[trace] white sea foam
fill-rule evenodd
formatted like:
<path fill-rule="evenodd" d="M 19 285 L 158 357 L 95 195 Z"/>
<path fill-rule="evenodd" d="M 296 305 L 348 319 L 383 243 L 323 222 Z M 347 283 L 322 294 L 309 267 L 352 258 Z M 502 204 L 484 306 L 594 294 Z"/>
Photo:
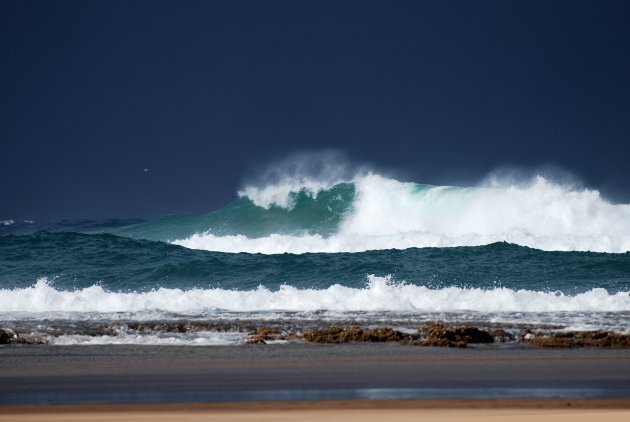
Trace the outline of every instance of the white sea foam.
<path fill-rule="evenodd" d="M 202 315 L 213 309 L 250 313 L 262 311 L 312 311 L 325 310 L 345 312 L 356 311 L 415 312 L 449 312 L 470 311 L 487 313 L 518 312 L 630 312 L 630 292 L 609 293 L 604 289 L 598 288 L 577 295 L 501 288 L 489 290 L 452 287 L 437 289 L 402 283 L 394 283 L 386 277 L 369 276 L 366 288 L 351 288 L 335 284 L 326 289 L 299 289 L 286 284 L 275 292 L 263 287 L 248 291 L 226 290 L 220 288 L 183 290 L 162 288 L 148 292 L 131 293 L 109 292 L 97 285 L 73 291 L 60 291 L 51 286 L 45 279 L 40 279 L 33 287 L 0 291 L 0 310 L 4 313 L 19 312 L 22 318 L 29 312 L 39 314 L 47 312 L 76 313 L 106 313 L 150 311 L 154 314 L 164 312 L 192 315 Z"/>
<path fill-rule="evenodd" d="M 15 222 L 15 221 L 11 219 L 6 219 L 8 220 L 0 220 L 0 225 L 9 226 L 9 225 L 13 225 Z"/>
<path fill-rule="evenodd" d="M 326 181 L 321 181 L 305 178 L 296 180 L 288 180 L 279 184 L 273 184 L 261 187 L 247 186 L 238 192 L 239 197 L 247 197 L 255 204 L 266 209 L 276 206 L 288 209 L 292 209 L 295 205 L 295 193 L 302 192 L 309 196 L 316 198 L 321 191 L 329 189 L 341 181 L 336 180 Z"/>
<path fill-rule="evenodd" d="M 46 338 L 49 344 L 60 345 L 94 345 L 117 344 L 169 345 L 212 346 L 219 345 L 232 345 L 245 343 L 248 333 L 232 332 L 225 332 L 203 331 L 187 335 L 171 333 L 152 334 L 136 333 L 129 333 L 121 331 L 114 336 L 106 335 L 101 336 L 75 335 L 46 336 Z"/>
<path fill-rule="evenodd" d="M 295 236 L 274 234 L 261 238 L 251 238 L 241 235 L 217 236 L 210 234 L 196 234 L 185 239 L 172 242 L 188 248 L 235 253 L 241 252 L 271 254 L 291 253 L 298 254 L 316 252 L 361 252 L 369 250 L 402 249 L 417 247 L 438 247 L 479 246 L 502 241 L 548 251 L 571 251 L 622 252 L 630 250 L 630 239 L 612 239 L 608 236 L 583 236 L 575 235 L 535 236 L 517 228 L 504 233 L 491 235 L 471 233 L 455 237 L 426 232 L 412 232 L 383 235 L 351 234 L 339 234 L 328 237 L 317 235 L 305 235 Z"/>
<path fill-rule="evenodd" d="M 242 235 L 218 236 L 208 233 L 198 233 L 172 243 L 191 248 L 216 251 L 261 253 L 352 252 L 380 249 L 419 247 L 475 246 L 502 241 L 545 250 L 610 252 L 615 253 L 630 251 L 630 204 L 612 204 L 601 197 L 599 191 L 586 189 L 576 190 L 555 184 L 542 177 L 536 177 L 530 184 L 471 188 L 431 187 L 398 181 L 375 174 L 354 177 L 356 196 L 351 210 L 346 216 L 337 233 L 328 237 L 307 234 L 287 235 L 274 234 L 260 238 L 248 238 Z M 307 180 L 299 180 L 292 184 L 271 185 L 264 188 L 246 188 L 238 194 L 250 197 L 255 204 L 266 208 L 272 205 L 291 207 L 291 193 L 303 189 L 313 195 L 330 187 L 330 183 Z"/>

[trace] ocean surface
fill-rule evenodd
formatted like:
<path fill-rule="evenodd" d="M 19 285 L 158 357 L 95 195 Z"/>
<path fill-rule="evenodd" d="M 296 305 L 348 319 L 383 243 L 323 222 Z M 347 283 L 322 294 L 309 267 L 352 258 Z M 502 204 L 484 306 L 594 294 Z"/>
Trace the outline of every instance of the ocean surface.
<path fill-rule="evenodd" d="M 305 178 L 243 188 L 234 201 L 208 214 L 173 215 L 153 220 L 90 220 L 47 222 L 0 219 L 0 326 L 54 344 L 242 344 L 251 329 L 261 325 L 299 331 L 329 325 L 391 326 L 409 332 L 434 321 L 500 327 L 509 331 L 529 327 L 562 330 L 607 330 L 630 333 L 630 204 L 610 203 L 595 190 L 567 187 L 538 176 L 525 184 L 492 183 L 475 187 L 434 186 L 400 181 L 374 173 L 367 173 L 345 180 L 324 181 Z"/>

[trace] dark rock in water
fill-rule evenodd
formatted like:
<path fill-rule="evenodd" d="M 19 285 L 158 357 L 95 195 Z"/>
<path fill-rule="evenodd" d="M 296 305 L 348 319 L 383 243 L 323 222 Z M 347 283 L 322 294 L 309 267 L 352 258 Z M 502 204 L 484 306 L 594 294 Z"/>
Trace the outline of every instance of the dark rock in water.
<path fill-rule="evenodd" d="M 280 334 L 279 330 L 273 328 L 261 327 L 257 327 L 255 331 L 251 333 L 246 340 L 246 344 L 266 344 L 266 341 L 277 339 Z"/>
<path fill-rule="evenodd" d="M 0 344 L 15 344 L 18 339 L 18 337 L 16 333 L 12 330 L 7 328 L 0 328 Z"/>
<path fill-rule="evenodd" d="M 261 326 L 262 327 L 258 327 L 252 332 L 250 334 L 246 340 L 246 344 L 267 344 L 268 341 L 272 341 L 283 340 L 287 341 L 294 340 L 301 338 L 293 329 L 289 332 L 282 332 L 278 329 Z"/>
<path fill-rule="evenodd" d="M 516 340 L 516 336 L 513 334 L 509 332 L 500 329 L 497 329 L 488 331 L 493 337 L 495 342 L 501 343 L 512 342 Z"/>
<path fill-rule="evenodd" d="M 415 341 L 411 344 L 425 346 L 452 347 L 458 347 L 462 348 L 471 343 L 493 343 L 496 337 L 486 331 L 481 330 L 475 327 L 461 326 L 463 327 L 453 327 L 442 324 L 434 324 L 426 329 L 421 329 L 418 331 L 426 337 Z"/>
<path fill-rule="evenodd" d="M 605 331 L 589 331 L 585 332 L 567 332 L 546 334 L 536 333 L 527 333 L 522 340 L 538 347 L 561 347 L 565 348 L 584 347 L 624 348 L 630 348 L 630 335 L 621 334 Z"/>
<path fill-rule="evenodd" d="M 179 321 L 171 322 L 157 321 L 155 322 L 147 321 L 145 322 L 127 322 L 125 325 L 127 330 L 137 331 L 141 333 L 166 332 L 171 333 L 184 333 L 206 331 L 217 331 L 224 332 L 233 331 L 237 328 L 230 324 L 213 323 L 202 321 Z"/>
<path fill-rule="evenodd" d="M 494 336 L 487 332 L 474 327 L 461 327 L 455 329 L 456 336 L 460 336 L 462 338 L 468 343 L 494 343 Z"/>
<path fill-rule="evenodd" d="M 122 328 L 120 325 L 111 323 L 113 324 L 104 324 L 96 326 L 87 326 L 82 329 L 81 334 L 89 335 L 93 337 L 102 336 L 118 336 L 118 331 Z"/>
<path fill-rule="evenodd" d="M 18 335 L 18 338 L 16 344 L 25 344 L 32 345 L 47 344 L 47 341 L 43 338 L 39 336 L 33 335 Z"/>
<path fill-rule="evenodd" d="M 0 344 L 46 344 L 46 341 L 42 338 L 37 336 L 19 335 L 12 330 L 7 328 L 0 328 Z"/>
<path fill-rule="evenodd" d="M 320 343 L 331 343 L 335 344 L 351 342 L 395 342 L 408 339 L 408 336 L 398 331 L 388 327 L 372 329 L 363 328 L 355 326 L 349 326 L 345 327 L 329 327 L 324 329 L 305 332 L 303 336 L 306 341 Z"/>

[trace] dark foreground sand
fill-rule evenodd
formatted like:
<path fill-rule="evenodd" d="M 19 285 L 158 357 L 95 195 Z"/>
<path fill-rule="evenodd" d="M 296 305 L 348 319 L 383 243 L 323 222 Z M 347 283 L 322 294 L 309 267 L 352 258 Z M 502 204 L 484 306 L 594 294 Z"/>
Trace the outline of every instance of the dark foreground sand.
<path fill-rule="evenodd" d="M 473 347 L 466 349 L 425 348 L 394 344 L 358 344 L 336 345 L 293 344 L 222 347 L 91 346 L 0 346 L 0 420 L 217 420 L 363 420 L 520 420 L 569 418 L 573 421 L 603 418 L 608 421 L 630 420 L 630 352 L 626 350 L 592 349 L 537 349 L 528 346 L 510 347 Z"/>

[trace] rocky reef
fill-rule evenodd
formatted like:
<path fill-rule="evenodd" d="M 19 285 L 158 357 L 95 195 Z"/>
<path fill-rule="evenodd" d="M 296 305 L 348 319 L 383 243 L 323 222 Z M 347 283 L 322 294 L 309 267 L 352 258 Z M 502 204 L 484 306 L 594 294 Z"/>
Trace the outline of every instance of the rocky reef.
<path fill-rule="evenodd" d="M 539 347 L 548 348 L 565 348 L 588 347 L 619 348 L 630 348 L 630 335 L 626 334 L 622 334 L 606 331 L 590 331 L 578 332 L 572 331 L 568 332 L 534 333 L 530 331 L 523 336 L 523 341 Z"/>
<path fill-rule="evenodd" d="M 303 334 L 303 338 L 308 342 L 336 344 L 352 342 L 399 342 L 412 345 L 421 346 L 454 347 L 465 347 L 469 344 L 478 343 L 493 343 L 497 341 L 501 342 L 515 339 L 515 336 L 501 330 L 494 330 L 497 332 L 488 332 L 475 327 L 463 326 L 450 326 L 443 324 L 433 324 L 427 327 L 421 327 L 416 333 L 408 334 L 388 327 L 372 328 L 364 328 L 357 326 L 350 326 L 340 327 L 336 326 L 315 330 L 308 331 Z"/>
<path fill-rule="evenodd" d="M 0 345 L 5 344 L 46 344 L 46 342 L 43 338 L 36 336 L 20 334 L 17 333 L 11 329 L 7 328 L 0 328 Z"/>
<path fill-rule="evenodd" d="M 308 331 L 303 334 L 303 338 L 308 342 L 336 344 L 352 342 L 397 342 L 409 339 L 409 335 L 404 334 L 401 332 L 388 327 L 370 329 L 357 326 L 352 326 L 340 327 L 334 326 L 322 329 Z"/>
<path fill-rule="evenodd" d="M 144 321 L 142 322 L 128 322 L 124 324 L 108 324 L 101 326 L 105 328 L 110 328 L 114 331 L 123 330 L 130 330 L 145 333 L 153 332 L 176 333 L 190 333 L 206 331 L 226 332 L 233 331 L 240 331 L 237 325 L 226 323 L 217 323 L 202 321 L 150 321 Z"/>
<path fill-rule="evenodd" d="M 279 329 L 260 326 L 250 333 L 245 342 L 248 344 L 266 344 L 271 341 L 286 341 L 297 340 L 301 338 L 294 330 L 287 332 L 280 331 Z"/>
<path fill-rule="evenodd" d="M 412 344 L 422 346 L 455 347 L 463 348 L 472 343 L 491 343 L 495 342 L 495 336 L 488 332 L 475 327 L 465 326 L 454 327 L 443 324 L 434 324 L 426 328 L 420 328 L 419 332 L 422 336 L 418 339 L 414 340 Z"/>
<path fill-rule="evenodd" d="M 437 322 L 423 325 L 415 331 L 409 328 L 401 330 L 386 326 L 379 327 L 355 325 L 314 326 L 306 327 L 283 324 L 257 325 L 250 322 L 228 323 L 213 321 L 181 321 L 170 321 L 115 322 L 94 324 L 81 324 L 69 323 L 65 326 L 42 330 L 37 326 L 0 327 L 0 345 L 39 344 L 55 343 L 54 339 L 59 336 L 68 335 L 115 337 L 128 333 L 134 336 L 191 335 L 194 339 L 195 333 L 217 332 L 234 333 L 248 333 L 244 340 L 245 344 L 266 344 L 272 342 L 301 342 L 325 344 L 362 343 L 380 343 L 391 342 L 414 346 L 449 347 L 464 348 L 470 345 L 484 345 L 500 343 L 518 344 L 544 348 L 568 348 L 589 347 L 612 348 L 630 348 L 630 335 L 609 331 L 565 331 L 564 327 L 540 325 L 534 328 L 523 325 L 507 327 L 496 324 L 488 326 L 460 325 L 451 325 Z"/>

